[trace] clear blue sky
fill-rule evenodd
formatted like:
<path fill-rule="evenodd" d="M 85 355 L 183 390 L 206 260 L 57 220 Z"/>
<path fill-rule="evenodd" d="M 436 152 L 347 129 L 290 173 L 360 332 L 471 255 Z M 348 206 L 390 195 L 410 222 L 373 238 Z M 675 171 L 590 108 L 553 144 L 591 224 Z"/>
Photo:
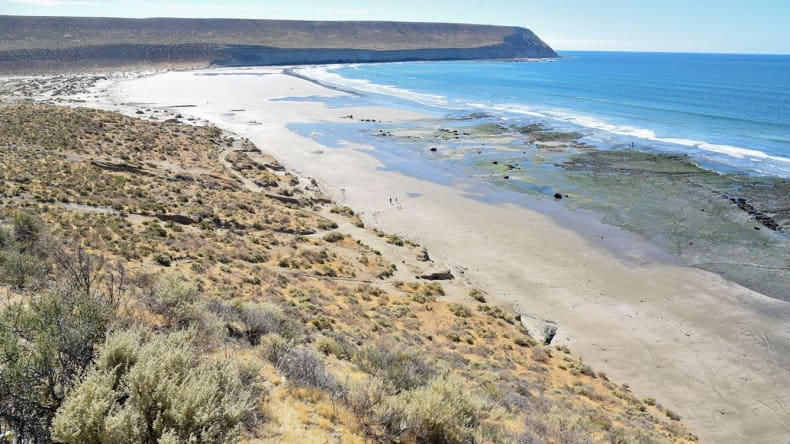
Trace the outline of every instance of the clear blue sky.
<path fill-rule="evenodd" d="M 288 19 L 433 21 L 516 25 L 530 28 L 556 49 L 770 53 L 790 53 L 790 0 L 488 0 L 338 0 L 112 0 L 0 0 L 0 14 L 138 17 L 216 17 Z"/>

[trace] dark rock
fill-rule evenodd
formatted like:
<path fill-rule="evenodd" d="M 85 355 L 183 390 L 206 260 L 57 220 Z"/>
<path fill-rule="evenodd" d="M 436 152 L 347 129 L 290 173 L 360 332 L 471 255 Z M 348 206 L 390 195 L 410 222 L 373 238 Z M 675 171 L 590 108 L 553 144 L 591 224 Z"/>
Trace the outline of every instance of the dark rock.
<path fill-rule="evenodd" d="M 437 150 L 437 148 L 435 147 L 433 147 L 431 148 L 430 149 L 431 152 L 436 152 Z"/>
<path fill-rule="evenodd" d="M 104 170 L 118 172 L 126 172 L 134 174 L 140 174 L 149 176 L 154 175 L 140 167 L 124 163 L 114 163 L 110 162 L 98 161 L 95 160 L 90 162 L 94 166 Z"/>
<path fill-rule="evenodd" d="M 458 120 L 475 120 L 479 119 L 490 118 L 494 116 L 492 115 L 487 113 L 481 112 L 475 112 L 462 117 Z"/>
<path fill-rule="evenodd" d="M 427 251 L 425 249 L 421 249 L 421 251 L 416 255 L 417 260 L 422 262 L 426 262 L 430 261 L 430 258 Z"/>
<path fill-rule="evenodd" d="M 270 170 L 280 172 L 285 171 L 285 167 L 284 167 L 278 163 L 266 163 L 265 162 L 264 167 Z"/>
<path fill-rule="evenodd" d="M 445 270 L 443 271 L 428 273 L 418 276 L 420 279 L 431 280 L 433 281 L 438 280 L 451 280 L 455 278 L 449 270 Z"/>
<path fill-rule="evenodd" d="M 552 323 L 546 323 L 543 330 L 544 344 L 546 345 L 550 345 L 557 332 L 557 325 Z"/>
<path fill-rule="evenodd" d="M 315 230 L 309 229 L 299 230 L 287 227 L 277 227 L 272 230 L 279 233 L 305 236 L 315 234 Z"/>
<path fill-rule="evenodd" d="M 758 210 L 744 198 L 737 198 L 732 196 L 728 198 L 731 202 L 735 203 L 737 207 L 749 215 L 753 217 L 764 226 L 769 229 L 775 231 L 780 231 L 783 229 L 774 218 Z"/>
<path fill-rule="evenodd" d="M 559 193 L 555 193 L 554 196 L 554 198 L 559 200 L 563 198 L 563 196 Z"/>
<path fill-rule="evenodd" d="M 284 203 L 299 204 L 301 203 L 299 199 L 297 198 L 275 194 L 270 193 L 266 193 L 265 196 L 269 198 L 277 200 Z"/>
<path fill-rule="evenodd" d="M 183 225 L 193 225 L 198 223 L 198 221 L 188 216 L 177 214 L 155 214 L 154 216 L 158 219 L 162 221 L 169 221 L 177 223 Z"/>

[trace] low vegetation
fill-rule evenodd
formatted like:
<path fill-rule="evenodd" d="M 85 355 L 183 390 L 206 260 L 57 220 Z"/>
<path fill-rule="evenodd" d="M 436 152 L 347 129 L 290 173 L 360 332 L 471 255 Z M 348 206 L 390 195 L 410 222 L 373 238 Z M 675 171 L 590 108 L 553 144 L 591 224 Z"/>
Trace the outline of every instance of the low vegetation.
<path fill-rule="evenodd" d="M 384 245 L 396 238 L 365 231 L 345 232 L 337 224 L 357 216 L 349 209 L 336 206 L 279 167 L 239 167 L 260 158 L 232 156 L 227 168 L 220 157 L 249 147 L 213 128 L 135 119 L 108 112 L 23 104 L 0 109 L 0 432 L 24 442 L 437 442 L 680 442 L 696 440 L 673 413 L 650 398 L 640 399 L 623 386 L 601 377 L 566 349 L 539 348 L 508 310 L 487 304 L 483 294 L 460 283 L 424 282 L 397 257 L 388 257 L 355 239 L 355 233 L 367 233 Z M 246 186 L 263 171 L 275 182 L 263 190 Z M 405 242 L 393 250 L 413 258 L 420 248 Z"/>

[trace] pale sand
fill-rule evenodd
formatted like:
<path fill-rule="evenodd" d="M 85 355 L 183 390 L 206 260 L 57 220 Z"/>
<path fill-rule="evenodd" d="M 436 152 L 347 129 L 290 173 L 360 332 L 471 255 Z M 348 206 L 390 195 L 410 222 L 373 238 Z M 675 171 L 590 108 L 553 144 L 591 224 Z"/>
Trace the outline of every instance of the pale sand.
<path fill-rule="evenodd" d="M 286 129 L 291 122 L 345 121 L 339 117 L 349 114 L 380 120 L 400 120 L 421 117 L 413 113 L 385 108 L 329 109 L 321 103 L 270 101 L 282 97 L 335 96 L 343 94 L 300 79 L 280 74 L 279 68 L 215 71 L 210 74 L 241 73 L 246 75 L 203 75 L 199 72 L 176 72 L 116 83 L 104 99 L 123 108 L 132 101 L 156 106 L 197 105 L 177 112 L 206 119 L 251 140 L 296 173 L 316 179 L 331 196 L 361 212 L 365 221 L 389 232 L 399 233 L 425 246 L 435 260 L 446 263 L 486 291 L 499 303 L 510 304 L 537 316 L 559 322 L 558 342 L 566 343 L 588 363 L 618 383 L 628 383 L 637 395 L 653 397 L 680 414 L 704 442 L 790 442 L 790 305 L 755 293 L 707 272 L 649 260 L 649 246 L 630 234 L 595 226 L 581 234 L 564 228 L 546 215 L 514 205 L 494 205 L 465 197 L 464 190 L 377 169 L 383 165 L 368 153 L 373 147 L 349 145 L 330 149 Z M 598 229 L 619 243 L 620 255 L 600 246 Z M 387 197 L 397 195 L 403 209 L 390 205 Z M 405 193 L 422 193 L 415 199 Z"/>

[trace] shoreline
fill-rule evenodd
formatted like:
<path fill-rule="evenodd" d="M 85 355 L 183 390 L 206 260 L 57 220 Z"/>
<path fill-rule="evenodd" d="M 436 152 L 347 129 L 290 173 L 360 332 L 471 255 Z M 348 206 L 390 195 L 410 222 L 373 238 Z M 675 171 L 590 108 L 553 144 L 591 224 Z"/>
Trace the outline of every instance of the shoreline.
<path fill-rule="evenodd" d="M 471 96 L 462 96 L 454 89 L 432 91 L 420 83 L 412 86 L 407 82 L 388 81 L 386 77 L 397 75 L 400 71 L 371 71 L 366 79 L 358 77 L 352 70 L 344 70 L 342 66 L 329 65 L 322 67 L 302 67 L 297 69 L 307 72 L 307 76 L 325 86 L 342 89 L 349 87 L 371 96 L 380 96 L 397 101 L 414 102 L 421 107 L 437 109 L 441 113 L 458 111 L 488 113 L 501 117 L 503 121 L 514 120 L 529 120 L 544 123 L 561 131 L 579 131 L 585 134 L 585 142 L 598 147 L 604 147 L 636 145 L 640 150 L 677 154 L 688 153 L 701 168 L 718 173 L 740 173 L 762 177 L 790 178 L 790 159 L 775 151 L 776 147 L 766 146 L 752 146 L 741 138 L 721 137 L 710 137 L 694 132 L 667 132 L 666 122 L 657 122 L 653 125 L 646 125 L 635 118 L 619 119 L 606 113 L 598 114 L 588 107 L 576 108 L 568 104 L 562 105 L 538 100 L 533 104 L 508 96 L 509 101 L 492 102 L 474 90 Z M 415 67 L 403 71 L 404 76 L 421 79 L 425 72 Z"/>
<path fill-rule="evenodd" d="M 195 96 L 206 102 L 179 111 L 206 120 L 249 138 L 264 151 L 281 160 L 289 169 L 317 179 L 332 197 L 360 212 L 364 220 L 422 243 L 438 261 L 446 263 L 465 278 L 482 286 L 496 302 L 516 306 L 528 314 L 559 322 L 558 343 L 568 344 L 598 370 L 606 371 L 614 380 L 630 383 L 637 393 L 651 393 L 680 413 L 704 441 L 785 440 L 790 436 L 787 413 L 782 406 L 790 402 L 790 396 L 782 383 L 788 380 L 786 352 L 790 343 L 782 313 L 790 313 L 787 305 L 730 283 L 710 273 L 657 263 L 634 263 L 619 258 L 575 232 L 556 225 L 548 216 L 515 205 L 494 205 L 468 198 L 465 190 L 380 170 L 382 164 L 367 153 L 373 148 L 347 144 L 341 148 L 329 148 L 291 132 L 286 125 L 295 122 L 338 121 L 347 111 L 381 120 L 403 120 L 423 117 L 416 113 L 384 108 L 331 108 L 312 102 L 273 101 L 277 98 L 343 95 L 283 73 L 281 69 L 265 70 L 269 75 L 232 83 L 222 75 L 198 77 L 189 72 L 169 73 L 118 84 L 126 95 L 109 101 L 122 108 L 133 97 L 135 102 L 166 108 L 193 102 Z M 406 211 L 388 208 L 386 196 L 396 189 Z M 739 325 L 739 331 L 732 331 L 728 325 Z M 406 193 L 419 193 L 422 197 L 412 197 Z M 755 341 L 765 342 L 754 350 Z M 722 375 L 721 365 L 730 372 Z M 781 314 L 772 320 L 769 313 Z"/>
<path fill-rule="evenodd" d="M 493 116 L 472 114 L 464 117 L 427 118 L 405 122 L 372 122 L 359 116 L 344 116 L 351 119 L 343 123 L 289 124 L 288 129 L 333 149 L 341 147 L 344 141 L 376 147 L 371 153 L 384 167 L 407 176 L 447 185 L 460 181 L 468 188 L 470 197 L 492 204 L 512 203 L 549 216 L 558 224 L 593 240 L 595 244 L 626 258 L 636 250 L 639 263 L 653 260 L 711 271 L 729 280 L 776 299 L 788 301 L 790 270 L 783 261 L 789 245 L 787 203 L 790 190 L 786 181 L 776 178 L 757 178 L 741 174 L 719 174 L 703 169 L 687 156 L 646 152 L 615 148 L 603 150 L 580 141 L 578 133 L 560 132 L 550 126 L 526 122 L 524 126 L 509 124 Z M 309 98 L 304 100 L 321 102 L 332 109 L 370 100 L 364 96 L 352 100 Z M 634 235 L 626 238 L 620 236 L 623 229 Z M 283 101 L 299 101 L 303 99 L 290 98 Z"/>

